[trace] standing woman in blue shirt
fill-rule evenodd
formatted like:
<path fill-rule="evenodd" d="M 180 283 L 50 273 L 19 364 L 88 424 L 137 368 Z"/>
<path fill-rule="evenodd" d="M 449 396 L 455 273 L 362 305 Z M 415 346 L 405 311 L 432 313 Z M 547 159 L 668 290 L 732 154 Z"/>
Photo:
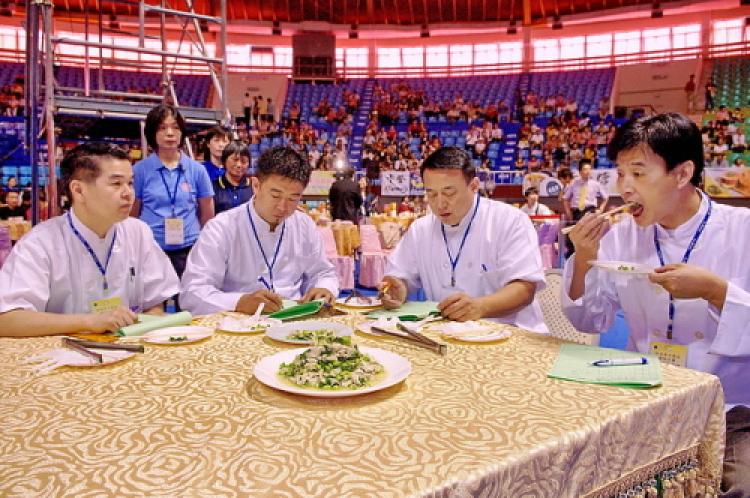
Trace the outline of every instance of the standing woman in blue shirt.
<path fill-rule="evenodd" d="M 249 148 L 242 141 L 235 141 L 229 143 L 224 149 L 222 156 L 222 162 L 225 173 L 213 181 L 215 209 L 217 215 L 222 212 L 236 207 L 248 201 L 253 196 L 253 191 L 250 178 L 247 174 L 251 160 Z"/>
<path fill-rule="evenodd" d="M 188 253 L 197 239 L 202 226 L 214 216 L 213 190 L 209 176 L 204 166 L 186 155 L 181 150 L 184 144 L 186 128 L 184 119 L 174 106 L 161 104 L 152 109 L 146 117 L 145 132 L 147 143 L 154 152 L 133 166 L 134 176 L 135 200 L 131 213 L 133 217 L 138 217 L 149 225 L 157 242 L 168 256 L 178 276 L 183 274 Z"/>
<path fill-rule="evenodd" d="M 223 175 L 225 172 L 222 160 L 222 154 L 225 148 L 230 141 L 231 136 L 229 130 L 220 126 L 213 126 L 206 134 L 204 152 L 204 165 L 212 182 Z"/>

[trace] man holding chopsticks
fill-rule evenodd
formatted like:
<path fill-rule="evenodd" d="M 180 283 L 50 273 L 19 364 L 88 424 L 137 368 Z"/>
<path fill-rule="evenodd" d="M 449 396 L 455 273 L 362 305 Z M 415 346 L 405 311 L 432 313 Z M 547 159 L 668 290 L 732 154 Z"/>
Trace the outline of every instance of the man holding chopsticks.
<path fill-rule="evenodd" d="M 155 242 L 152 232 L 144 222 L 128 216 L 134 200 L 132 167 L 126 152 L 116 146 L 104 143 L 90 143 L 80 145 L 67 154 L 61 165 L 62 180 L 72 207 L 68 212 L 38 225 L 18 242 L 0 272 L 0 336 L 35 336 L 84 332 L 115 331 L 136 321 L 136 312 L 161 313 L 163 302 L 179 291 L 178 279 L 167 257 Z"/>
<path fill-rule="evenodd" d="M 631 203 L 631 216 L 611 227 L 608 217 L 592 214 L 585 215 L 569 234 L 577 250 L 565 265 L 562 301 L 565 313 L 578 330 L 595 333 L 608 330 L 618 309 L 622 309 L 630 327 L 628 350 L 655 353 L 668 362 L 717 375 L 721 381 L 727 405 L 727 445 L 722 496 L 750 496 L 750 390 L 747 379 L 750 368 L 750 259 L 746 256 L 750 242 L 750 210 L 716 203 L 699 190 L 704 164 L 701 134 L 695 123 L 681 114 L 669 113 L 634 120 L 620 127 L 609 145 L 608 156 L 617 163 L 618 187 L 625 202 Z M 648 276 L 637 277 L 612 273 L 592 266 L 590 260 L 615 261 L 655 268 Z"/>
<path fill-rule="evenodd" d="M 528 216 L 514 207 L 478 195 L 479 181 L 467 152 L 455 147 L 444 147 L 437 150 L 422 163 L 421 172 L 431 213 L 413 223 L 395 250 L 389 257 L 384 279 L 380 286 L 385 307 L 397 308 L 405 302 L 409 290 L 424 288 L 428 299 L 439 301 L 438 308 L 446 319 L 466 321 L 488 318 L 539 332 L 547 332 L 540 309 L 534 298 L 535 294 L 545 283 L 536 233 Z"/>
<path fill-rule="evenodd" d="M 264 152 L 258 160 L 257 175 L 252 178 L 253 196 L 248 202 L 220 214 L 206 224 L 188 258 L 187 267 L 182 279 L 181 306 L 195 314 L 206 314 L 221 311 L 235 311 L 253 314 L 261 304 L 266 312 L 279 311 L 282 306 L 282 298 L 306 301 L 321 299 L 329 303 L 338 295 L 339 285 L 335 269 L 326 257 L 323 243 L 311 218 L 297 208 L 311 175 L 311 168 L 306 158 L 290 147 L 273 147 Z"/>

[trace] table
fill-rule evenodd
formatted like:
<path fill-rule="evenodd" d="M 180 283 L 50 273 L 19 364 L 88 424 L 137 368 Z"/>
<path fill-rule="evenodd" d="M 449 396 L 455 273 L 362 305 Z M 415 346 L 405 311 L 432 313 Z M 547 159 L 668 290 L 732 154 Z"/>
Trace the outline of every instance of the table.
<path fill-rule="evenodd" d="M 547 379 L 561 342 L 554 338 L 516 330 L 510 340 L 486 345 L 450 344 L 446 358 L 391 338 L 356 336 L 357 343 L 392 350 L 412 360 L 413 373 L 405 382 L 381 392 L 341 400 L 319 400 L 280 393 L 260 384 L 251 376 L 254 362 L 285 347 L 262 336 L 219 335 L 194 345 L 147 347 L 146 353 L 121 364 L 93 369 L 63 369 L 38 378 L 17 365 L 22 358 L 60 343 L 57 338 L 0 339 L 0 495 L 14 496 L 103 495 L 218 496 L 481 496 L 536 496 L 559 497 L 610 496 L 692 455 L 699 459 L 701 476 L 715 483 L 720 476 L 724 433 L 723 394 L 716 376 L 664 365 L 664 386 L 653 390 L 632 390 Z M 335 318 L 352 324 L 358 318 Z"/>

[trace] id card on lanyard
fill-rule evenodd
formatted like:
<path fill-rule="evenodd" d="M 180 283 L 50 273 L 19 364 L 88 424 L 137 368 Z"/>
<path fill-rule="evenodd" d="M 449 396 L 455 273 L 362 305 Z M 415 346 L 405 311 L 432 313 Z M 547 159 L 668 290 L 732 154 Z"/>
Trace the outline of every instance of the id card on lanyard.
<path fill-rule="evenodd" d="M 162 168 L 159 170 L 166 192 L 170 199 L 171 209 L 171 217 L 165 218 L 165 245 L 183 245 L 185 240 L 184 235 L 184 219 L 176 217 L 176 198 L 179 185 L 183 175 L 182 169 L 180 168 L 175 182 L 173 190 L 170 190 Z"/>
<path fill-rule="evenodd" d="M 655 354 L 664 362 L 685 367 L 687 360 L 688 347 L 683 345 L 660 342 L 652 342 L 650 345 L 650 351 Z M 705 228 L 712 212 L 712 202 L 709 198 L 707 211 L 692 238 L 681 260 L 682 264 L 687 264 L 693 251 Z M 667 339 L 671 341 L 673 337 L 673 330 L 675 315 L 675 305 L 674 298 L 670 293 L 669 298 L 668 318 L 666 335 Z M 654 226 L 653 237 L 655 247 L 660 263 L 662 267 L 666 265 L 662 248 L 658 236 L 657 226 Z"/>

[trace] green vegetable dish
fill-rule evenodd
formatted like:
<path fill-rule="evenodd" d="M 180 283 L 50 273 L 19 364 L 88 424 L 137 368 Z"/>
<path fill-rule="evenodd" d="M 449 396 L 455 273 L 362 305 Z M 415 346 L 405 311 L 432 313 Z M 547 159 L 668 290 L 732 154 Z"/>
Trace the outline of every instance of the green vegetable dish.
<path fill-rule="evenodd" d="M 620 271 L 634 271 L 635 267 L 631 265 L 620 265 L 616 268 Z"/>
<path fill-rule="evenodd" d="M 189 340 L 187 336 L 180 336 L 178 337 L 174 336 L 170 336 L 169 338 L 169 342 L 181 342 Z"/>
<path fill-rule="evenodd" d="M 318 330 L 298 330 L 287 336 L 288 340 L 293 341 L 306 342 L 316 344 L 336 343 L 350 345 L 351 343 L 350 337 L 337 337 L 334 331 L 329 329 L 322 329 Z"/>
<path fill-rule="evenodd" d="M 381 377 L 385 371 L 383 366 L 368 355 L 360 352 L 356 346 L 333 343 L 314 346 L 295 357 L 291 363 L 282 363 L 279 368 L 279 376 L 294 385 L 316 389 L 330 390 L 359 389 L 372 385 L 375 380 Z"/>

